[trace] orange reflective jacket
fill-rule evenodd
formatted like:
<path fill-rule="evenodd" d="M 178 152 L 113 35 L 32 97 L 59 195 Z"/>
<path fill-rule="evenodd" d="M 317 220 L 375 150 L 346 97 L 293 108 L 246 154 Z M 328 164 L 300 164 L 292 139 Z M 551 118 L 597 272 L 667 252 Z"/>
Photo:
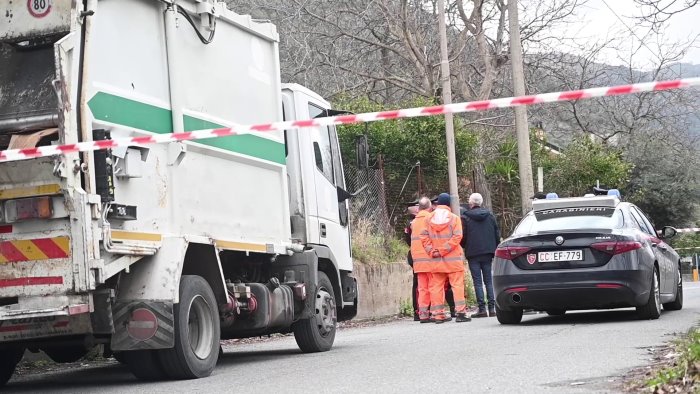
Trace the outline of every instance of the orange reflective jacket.
<path fill-rule="evenodd" d="M 431 213 L 425 210 L 421 210 L 417 214 L 415 218 L 411 223 L 411 254 L 413 261 L 413 268 L 414 272 L 419 273 L 432 272 L 431 263 L 431 257 L 426 251 L 421 241 L 420 234 L 426 230 L 427 224 L 426 220 Z"/>
<path fill-rule="evenodd" d="M 463 252 L 460 242 L 462 238 L 462 232 L 461 221 L 459 217 L 451 212 L 449 207 L 440 205 L 426 219 L 427 226 L 420 236 L 422 244 L 426 252 L 431 258 L 431 272 L 448 273 L 464 271 Z"/>

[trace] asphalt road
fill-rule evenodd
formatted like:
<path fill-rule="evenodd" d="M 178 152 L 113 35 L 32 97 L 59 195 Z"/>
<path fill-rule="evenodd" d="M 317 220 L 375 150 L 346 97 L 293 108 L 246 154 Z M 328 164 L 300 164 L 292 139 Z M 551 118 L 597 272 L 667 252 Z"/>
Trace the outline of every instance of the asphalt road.
<path fill-rule="evenodd" d="M 622 378 L 630 369 L 647 363 L 651 355 L 649 349 L 670 341 L 677 334 L 684 333 L 700 320 L 700 283 L 686 283 L 684 310 L 664 313 L 658 321 L 635 321 L 633 310 L 623 310 L 569 313 L 561 318 L 538 314 L 525 316 L 520 326 L 500 326 L 495 318 L 475 319 L 471 323 L 419 324 L 409 320 L 368 327 L 339 330 L 333 351 L 319 354 L 301 354 L 292 337 L 285 337 L 266 342 L 228 347 L 211 377 L 199 380 L 155 383 L 143 383 L 136 380 L 119 364 L 14 377 L 8 384 L 6 392 L 27 392 L 48 391 L 60 393 L 122 393 L 238 392 L 257 393 L 281 392 L 302 393 L 396 393 L 419 392 L 570 393 L 615 392 Z"/>

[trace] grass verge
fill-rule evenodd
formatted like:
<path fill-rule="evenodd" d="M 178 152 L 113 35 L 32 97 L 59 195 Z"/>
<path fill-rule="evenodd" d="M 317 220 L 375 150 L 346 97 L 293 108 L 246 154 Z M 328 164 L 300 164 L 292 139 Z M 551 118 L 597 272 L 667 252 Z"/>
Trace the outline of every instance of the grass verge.
<path fill-rule="evenodd" d="M 695 327 L 684 337 L 675 341 L 667 348 L 655 357 L 656 361 L 655 365 L 626 386 L 625 390 L 629 392 L 645 392 L 657 394 L 674 393 L 700 393 L 700 327 Z"/>

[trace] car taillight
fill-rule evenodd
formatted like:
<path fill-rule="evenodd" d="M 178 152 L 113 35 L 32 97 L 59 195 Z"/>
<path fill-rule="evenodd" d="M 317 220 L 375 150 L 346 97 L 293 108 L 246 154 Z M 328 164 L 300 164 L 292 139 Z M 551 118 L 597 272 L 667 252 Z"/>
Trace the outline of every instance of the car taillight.
<path fill-rule="evenodd" d="M 496 249 L 495 256 L 503 259 L 510 260 L 514 259 L 528 252 L 531 248 L 527 247 L 515 246 L 504 246 Z"/>
<path fill-rule="evenodd" d="M 590 246 L 591 248 L 611 255 L 615 255 L 639 249 L 644 246 L 639 242 L 633 241 L 609 241 L 607 242 L 603 242 L 595 243 Z"/>

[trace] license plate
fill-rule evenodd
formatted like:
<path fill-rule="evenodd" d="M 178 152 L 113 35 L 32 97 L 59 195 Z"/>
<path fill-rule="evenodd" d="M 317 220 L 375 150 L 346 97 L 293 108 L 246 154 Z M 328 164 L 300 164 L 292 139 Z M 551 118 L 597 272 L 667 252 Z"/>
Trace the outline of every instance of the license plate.
<path fill-rule="evenodd" d="M 566 251 L 558 251 L 538 252 L 538 261 L 546 263 L 547 262 L 572 261 L 583 261 L 583 250 L 568 250 Z"/>

